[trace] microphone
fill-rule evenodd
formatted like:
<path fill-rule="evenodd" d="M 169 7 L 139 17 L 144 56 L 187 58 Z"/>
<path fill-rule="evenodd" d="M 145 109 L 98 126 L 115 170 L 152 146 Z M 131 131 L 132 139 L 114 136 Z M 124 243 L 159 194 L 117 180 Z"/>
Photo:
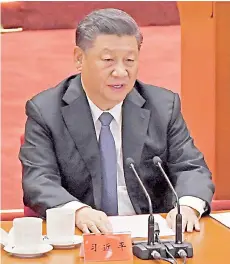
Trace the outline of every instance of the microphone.
<path fill-rule="evenodd" d="M 153 164 L 160 169 L 161 172 L 168 184 L 174 195 L 176 199 L 177 209 L 176 222 L 175 243 L 171 242 L 175 250 L 171 250 L 173 251 L 171 252 L 174 256 L 175 257 L 180 257 L 180 250 L 184 250 L 187 254 L 187 257 L 192 257 L 193 255 L 193 249 L 191 244 L 186 242 L 187 243 L 183 243 L 182 236 L 182 216 L 180 212 L 180 205 L 178 196 L 173 186 L 164 170 L 162 166 L 162 161 L 159 156 L 155 156 L 153 159 Z"/>
<path fill-rule="evenodd" d="M 179 199 L 177 194 L 174 188 L 164 170 L 162 167 L 162 160 L 157 156 L 156 155 L 153 159 L 153 162 L 155 166 L 159 167 L 160 171 L 161 169 L 162 174 L 167 182 L 170 188 L 174 194 L 176 199 L 177 208 L 176 225 L 176 231 L 175 242 L 179 244 L 182 243 L 182 216 L 180 212 L 180 208 Z"/>
<path fill-rule="evenodd" d="M 126 166 L 130 168 L 132 170 L 138 181 L 148 201 L 149 207 L 149 215 L 150 213 L 148 220 L 148 238 L 147 245 L 144 241 L 138 244 L 134 244 L 133 249 L 133 251 L 134 255 L 141 259 L 150 259 L 155 258 L 155 256 L 167 257 L 166 256 L 166 249 L 164 245 L 157 243 L 155 243 L 155 228 L 153 227 L 158 227 L 157 231 L 158 233 L 159 229 L 158 224 L 154 222 L 154 218 L 151 199 L 144 185 L 137 172 L 135 168 L 135 163 L 133 159 L 129 157 L 129 158 L 126 159 Z M 154 253 L 159 253 L 157 254 Z"/>
<path fill-rule="evenodd" d="M 151 200 L 149 195 L 140 178 L 141 177 L 139 177 L 134 165 L 134 160 L 131 158 L 127 158 L 126 161 L 126 165 L 133 171 L 135 175 L 138 180 L 141 187 L 144 192 L 149 204 L 149 211 L 150 215 L 153 215 L 152 204 Z"/>

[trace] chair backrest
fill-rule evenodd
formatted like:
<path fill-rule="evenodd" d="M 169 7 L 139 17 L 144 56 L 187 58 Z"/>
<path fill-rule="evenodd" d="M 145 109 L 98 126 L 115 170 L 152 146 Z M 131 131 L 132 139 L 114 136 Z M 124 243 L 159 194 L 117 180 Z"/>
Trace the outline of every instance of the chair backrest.
<path fill-rule="evenodd" d="M 24 210 L 22 209 L 2 209 L 4 210 L 0 210 L 0 220 L 3 221 L 13 221 L 13 219 L 18 218 L 24 217 Z"/>
<path fill-rule="evenodd" d="M 212 211 L 228 210 L 230 210 L 230 200 L 213 200 L 212 203 L 211 207 Z"/>
<path fill-rule="evenodd" d="M 30 208 L 24 205 L 24 216 L 27 217 L 38 217 L 38 214 L 35 212 Z M 24 135 L 25 134 L 21 135 L 20 140 L 21 146 L 24 142 Z M 23 172 L 23 166 L 22 168 L 22 174 Z"/>

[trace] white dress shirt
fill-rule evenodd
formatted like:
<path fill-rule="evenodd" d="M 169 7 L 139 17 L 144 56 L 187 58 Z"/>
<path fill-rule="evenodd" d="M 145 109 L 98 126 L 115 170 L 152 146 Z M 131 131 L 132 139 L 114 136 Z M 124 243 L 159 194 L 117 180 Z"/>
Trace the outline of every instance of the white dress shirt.
<path fill-rule="evenodd" d="M 125 182 L 123 166 L 122 143 L 122 130 L 121 132 L 122 124 L 122 102 L 116 106 L 108 111 L 114 118 L 110 124 L 110 128 L 114 138 L 115 142 L 116 149 L 117 155 L 117 181 L 118 203 L 118 215 L 132 215 L 136 214 L 128 194 Z M 199 212 L 200 216 L 204 213 L 205 205 L 206 205 L 204 201 L 196 197 L 185 196 L 180 198 L 180 205 L 185 205 L 191 207 Z M 104 112 L 100 109 L 87 97 L 91 111 L 96 133 L 97 139 L 98 141 L 101 128 L 101 123 L 99 117 Z M 70 208 L 77 210 L 88 205 L 76 201 L 73 201 L 66 204 L 62 206 Z"/>

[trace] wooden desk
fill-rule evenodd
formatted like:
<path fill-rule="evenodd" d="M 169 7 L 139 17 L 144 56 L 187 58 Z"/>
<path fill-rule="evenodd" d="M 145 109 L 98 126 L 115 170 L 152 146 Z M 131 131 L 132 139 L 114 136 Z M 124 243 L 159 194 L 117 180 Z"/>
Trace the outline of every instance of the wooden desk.
<path fill-rule="evenodd" d="M 192 243 L 194 250 L 194 257 L 187 261 L 188 264 L 229 264 L 230 240 L 230 230 L 210 217 L 205 217 L 200 220 L 201 226 L 201 231 L 188 234 L 186 233 L 184 237 L 186 240 Z M 79 248 L 75 249 L 63 250 L 57 250 L 55 249 L 46 255 L 40 258 L 34 259 L 21 259 L 13 257 L 9 255 L 2 248 L 1 253 L 1 263 L 6 264 L 63 264 L 69 264 L 84 263 L 84 260 L 79 257 Z M 136 264 L 150 264 L 157 263 L 155 264 L 165 263 L 167 262 L 150 260 L 148 261 L 143 261 L 134 257 L 133 263 Z M 2 221 L 1 226 L 4 230 L 8 231 L 12 226 L 12 222 Z M 45 222 L 43 225 L 43 231 L 45 231 Z M 76 228 L 76 234 L 80 234 L 80 233 Z M 180 259 L 177 263 L 182 263 Z M 114 264 L 114 262 L 110 262 L 110 264 Z"/>

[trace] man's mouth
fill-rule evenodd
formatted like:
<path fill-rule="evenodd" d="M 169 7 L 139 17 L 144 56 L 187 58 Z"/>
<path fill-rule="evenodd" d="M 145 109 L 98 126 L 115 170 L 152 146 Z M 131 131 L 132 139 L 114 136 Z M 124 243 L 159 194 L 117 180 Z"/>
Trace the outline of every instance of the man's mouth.
<path fill-rule="evenodd" d="M 112 85 L 107 85 L 110 87 L 114 89 L 121 89 L 126 85 L 124 84 L 114 84 Z"/>

